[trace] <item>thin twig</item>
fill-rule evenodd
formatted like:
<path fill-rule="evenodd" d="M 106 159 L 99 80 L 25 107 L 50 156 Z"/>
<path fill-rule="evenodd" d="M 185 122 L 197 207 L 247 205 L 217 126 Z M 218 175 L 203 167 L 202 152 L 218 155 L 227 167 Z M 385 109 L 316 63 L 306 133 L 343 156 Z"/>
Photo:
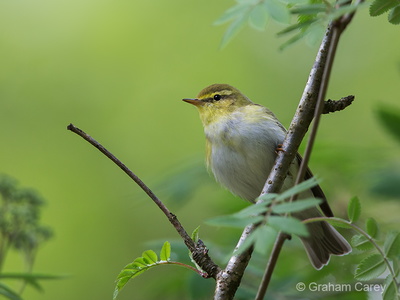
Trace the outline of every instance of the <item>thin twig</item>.
<path fill-rule="evenodd" d="M 215 278 L 220 269 L 211 259 L 208 255 L 204 245 L 201 243 L 198 245 L 194 242 L 176 217 L 151 190 L 144 182 L 127 167 L 117 158 L 93 138 L 80 129 L 71 124 L 68 124 L 67 129 L 77 134 L 87 141 L 95 147 L 111 160 L 127 174 L 153 201 L 162 211 L 179 234 L 190 251 L 197 264 L 211 277 Z"/>
<path fill-rule="evenodd" d="M 274 269 L 276 264 L 282 247 L 286 239 L 288 239 L 290 236 L 285 233 L 281 232 L 279 232 L 279 233 L 271 253 L 270 256 L 267 266 L 267 270 L 272 270 Z M 255 300 L 261 300 L 263 299 L 268 287 L 270 280 L 272 276 L 272 272 L 265 272 L 261 281 L 261 283 L 259 289 L 255 298 Z"/>

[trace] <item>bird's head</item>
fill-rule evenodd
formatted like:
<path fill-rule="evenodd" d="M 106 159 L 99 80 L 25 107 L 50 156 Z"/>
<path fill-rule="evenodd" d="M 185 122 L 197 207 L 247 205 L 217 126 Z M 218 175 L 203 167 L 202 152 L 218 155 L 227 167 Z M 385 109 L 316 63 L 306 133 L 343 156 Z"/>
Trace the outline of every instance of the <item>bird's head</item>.
<path fill-rule="evenodd" d="M 202 121 L 205 126 L 228 114 L 232 113 L 241 107 L 248 105 L 253 104 L 250 100 L 237 89 L 227 84 L 214 84 L 205 88 L 198 94 L 197 98 L 191 99 L 183 99 L 183 101 L 187 102 L 196 106 L 200 114 Z"/>

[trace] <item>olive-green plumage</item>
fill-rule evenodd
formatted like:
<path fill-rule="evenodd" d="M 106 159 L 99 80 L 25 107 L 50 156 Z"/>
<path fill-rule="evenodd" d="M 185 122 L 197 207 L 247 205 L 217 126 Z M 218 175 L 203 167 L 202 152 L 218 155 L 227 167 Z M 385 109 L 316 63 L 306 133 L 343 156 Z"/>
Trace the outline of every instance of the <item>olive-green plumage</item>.
<path fill-rule="evenodd" d="M 228 84 L 214 84 L 202 90 L 195 99 L 182 99 L 196 106 L 203 124 L 206 137 L 206 158 L 207 164 L 218 181 L 233 193 L 246 200 L 253 202 L 259 196 L 276 158 L 276 148 L 282 143 L 286 133 L 285 129 L 270 110 L 251 101 L 238 90 Z M 329 262 L 330 255 L 343 255 L 351 252 L 351 247 L 343 237 L 327 222 L 307 224 L 311 236 L 301 239 L 304 245 L 311 262 L 316 269 L 320 269 Z M 333 215 L 319 186 L 301 194 L 299 198 L 319 197 L 325 201 L 321 206 L 324 213 L 329 216 Z M 291 165 L 283 189 L 291 188 L 298 171 L 300 155 Z M 292 215 L 300 219 L 321 216 L 321 212 L 315 207 Z M 308 170 L 307 177 L 312 175 Z"/>

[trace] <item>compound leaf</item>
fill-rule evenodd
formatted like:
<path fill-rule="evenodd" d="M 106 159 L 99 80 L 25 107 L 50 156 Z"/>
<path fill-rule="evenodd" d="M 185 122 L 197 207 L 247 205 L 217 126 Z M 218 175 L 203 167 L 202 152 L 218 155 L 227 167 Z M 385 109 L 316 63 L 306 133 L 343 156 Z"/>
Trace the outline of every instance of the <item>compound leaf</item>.
<path fill-rule="evenodd" d="M 378 16 L 386 12 L 392 8 L 396 7 L 399 4 L 397 0 L 376 0 L 371 4 L 370 9 L 370 15 L 373 16 Z"/>
<path fill-rule="evenodd" d="M 376 278 L 382 274 L 386 269 L 386 265 L 382 256 L 378 254 L 374 254 L 374 255 L 369 256 L 362 260 L 358 266 L 355 273 L 355 278 L 359 280 L 370 280 Z"/>

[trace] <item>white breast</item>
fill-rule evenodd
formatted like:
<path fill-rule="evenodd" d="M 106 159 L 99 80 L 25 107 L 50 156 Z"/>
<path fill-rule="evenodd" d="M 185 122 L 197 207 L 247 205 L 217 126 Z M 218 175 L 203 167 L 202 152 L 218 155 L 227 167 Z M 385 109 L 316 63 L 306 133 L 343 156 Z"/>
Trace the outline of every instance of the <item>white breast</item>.
<path fill-rule="evenodd" d="M 211 170 L 218 181 L 229 190 L 240 197 L 253 202 L 260 193 L 268 176 L 276 157 L 276 149 L 278 144 L 282 143 L 285 135 L 284 129 L 271 119 L 266 116 L 261 122 L 254 123 L 254 121 L 245 119 L 241 113 L 234 113 L 206 127 L 205 131 L 207 138 L 211 144 L 211 150 L 209 162 Z"/>

